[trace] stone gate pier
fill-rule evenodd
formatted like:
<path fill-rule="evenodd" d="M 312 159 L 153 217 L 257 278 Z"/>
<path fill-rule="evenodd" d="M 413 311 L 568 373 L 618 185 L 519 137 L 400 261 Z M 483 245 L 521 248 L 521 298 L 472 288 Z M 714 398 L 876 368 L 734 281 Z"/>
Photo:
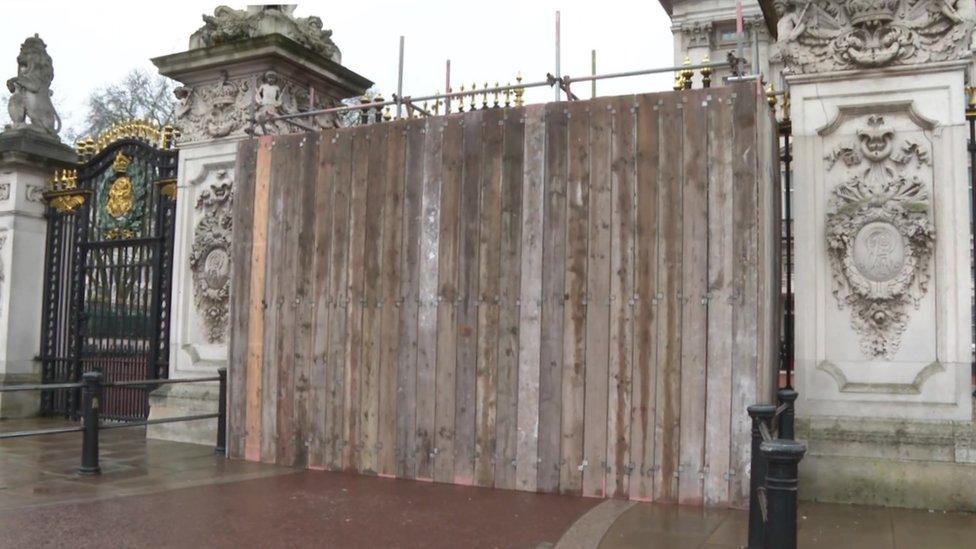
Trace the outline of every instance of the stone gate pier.
<path fill-rule="evenodd" d="M 971 58 L 973 4 L 879 0 L 852 2 L 818 1 L 780 8 L 778 48 L 792 103 L 796 278 L 796 373 L 798 436 L 810 446 L 801 468 L 803 497 L 834 501 L 951 509 L 976 509 L 976 453 L 971 390 L 972 332 L 969 185 L 967 161 L 966 84 Z"/>
<path fill-rule="evenodd" d="M 222 6 L 203 18 L 205 24 L 189 37 L 189 50 L 152 59 L 160 73 L 183 84 L 177 88 L 177 126 L 181 129 L 173 278 L 170 377 L 208 377 L 228 361 L 228 307 L 231 290 L 229 250 L 234 231 L 230 215 L 234 192 L 236 143 L 253 135 L 269 135 L 303 131 L 282 121 L 269 121 L 270 116 L 336 106 L 341 99 L 361 96 L 373 82 L 341 65 L 341 54 L 319 17 L 295 17 L 295 5 L 250 6 L 241 11 Z M 217 385 L 196 383 L 165 385 L 150 396 L 151 419 L 210 412 L 216 407 Z M 152 426 L 147 434 L 151 437 L 212 445 L 216 426 L 211 422 L 181 422 Z M 314 127 L 330 127 L 332 118 L 322 117 L 301 122 Z"/>

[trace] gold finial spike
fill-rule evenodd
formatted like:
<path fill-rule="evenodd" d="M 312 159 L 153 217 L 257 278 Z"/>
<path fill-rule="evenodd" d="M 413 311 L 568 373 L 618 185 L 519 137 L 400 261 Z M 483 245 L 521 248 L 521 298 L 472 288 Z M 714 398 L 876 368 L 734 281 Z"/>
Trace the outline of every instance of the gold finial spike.
<path fill-rule="evenodd" d="M 511 96 L 512 92 L 510 88 L 512 83 L 508 82 L 507 85 L 508 87 L 503 91 L 505 99 L 504 106 L 507 108 L 511 106 Z"/>
<path fill-rule="evenodd" d="M 488 84 L 486 81 L 482 89 L 483 90 L 481 94 L 482 97 L 481 102 L 481 109 L 485 109 L 487 107 L 488 101 L 487 97 L 489 92 L 485 91 L 488 89 Z"/>
<path fill-rule="evenodd" d="M 458 104 L 458 112 L 464 112 L 464 98 L 465 86 L 462 84 L 460 88 L 460 92 L 462 95 L 457 96 Z"/>
<path fill-rule="evenodd" d="M 477 88 L 476 83 L 472 83 L 471 88 L 469 111 L 473 111 L 477 109 Z"/>
<path fill-rule="evenodd" d="M 776 92 L 774 84 L 770 83 L 766 88 L 766 96 L 768 104 L 775 110 L 777 102 Z"/>
<path fill-rule="evenodd" d="M 686 56 L 682 64 L 687 67 L 681 70 L 681 75 L 683 83 L 683 89 L 688 90 L 692 89 L 692 80 L 694 76 L 694 71 L 690 68 L 689 68 L 692 64 L 690 57 Z"/>
<path fill-rule="evenodd" d="M 383 121 L 389 122 L 392 119 L 392 117 L 389 105 L 383 107 Z"/>
<path fill-rule="evenodd" d="M 515 107 L 522 107 L 524 103 L 524 99 L 523 99 L 525 88 L 520 86 L 515 89 L 514 93 L 515 97 Z M 517 85 L 521 85 L 523 77 L 520 70 L 517 74 L 516 79 Z"/>
<path fill-rule="evenodd" d="M 675 78 L 673 86 L 673 91 L 681 91 L 684 87 L 683 79 L 680 71 L 675 73 Z"/>
<path fill-rule="evenodd" d="M 702 88 L 709 88 L 711 83 L 711 76 L 713 73 L 713 69 L 710 67 L 701 67 L 700 72 L 702 79 Z M 708 54 L 702 59 L 701 64 L 706 64 L 710 63 L 710 60 Z"/>
<path fill-rule="evenodd" d="M 493 108 L 497 108 L 500 106 L 499 99 L 499 92 L 497 89 L 499 86 L 498 82 L 495 82 L 494 87 L 495 88 L 496 88 L 493 92 Z"/>

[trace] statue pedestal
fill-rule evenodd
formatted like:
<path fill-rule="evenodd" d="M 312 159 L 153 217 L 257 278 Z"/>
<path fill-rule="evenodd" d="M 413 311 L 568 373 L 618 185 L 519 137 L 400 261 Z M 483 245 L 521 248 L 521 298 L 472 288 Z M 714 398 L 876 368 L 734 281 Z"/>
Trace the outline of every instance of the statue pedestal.
<path fill-rule="evenodd" d="M 72 167 L 77 158 L 74 151 L 54 139 L 32 129 L 19 129 L 0 133 L 0 384 L 37 383 L 41 382 L 41 367 L 39 359 L 46 239 L 45 201 L 42 195 L 56 169 Z M 37 392 L 0 393 L 0 419 L 27 417 L 37 414 L 41 397 Z"/>
<path fill-rule="evenodd" d="M 804 497 L 841 502 L 976 509 L 976 496 L 972 496 L 973 454 L 973 409 L 970 367 L 972 358 L 971 273 L 965 73 L 968 60 L 888 68 L 794 76 L 789 78 L 793 111 L 796 260 L 796 373 L 798 436 L 806 438 L 810 449 L 801 466 Z"/>
<path fill-rule="evenodd" d="M 255 94 L 269 70 L 277 74 L 282 113 L 333 106 L 343 98 L 361 96 L 373 82 L 284 36 L 272 34 L 160 57 L 153 60 L 162 74 L 183 83 L 184 104 L 177 124 L 181 129 L 174 255 L 170 371 L 170 378 L 215 376 L 218 367 L 228 367 L 230 378 L 236 365 L 228 364 L 227 328 L 230 287 L 229 249 L 233 233 L 230 221 L 238 141 L 249 138 L 256 103 Z M 188 415 L 216 410 L 217 384 L 195 384 L 165 386 L 150 395 L 150 419 Z M 169 423 L 148 428 L 146 437 L 214 445 L 216 422 Z M 304 131 L 298 127 L 281 122 L 264 128 L 256 128 L 258 134 Z"/>

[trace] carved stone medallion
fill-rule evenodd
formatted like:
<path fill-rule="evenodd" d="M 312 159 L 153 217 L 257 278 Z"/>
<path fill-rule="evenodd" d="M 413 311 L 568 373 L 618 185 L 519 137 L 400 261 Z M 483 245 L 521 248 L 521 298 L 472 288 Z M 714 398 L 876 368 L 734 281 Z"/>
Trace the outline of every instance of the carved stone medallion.
<path fill-rule="evenodd" d="M 193 280 L 194 302 L 198 313 L 207 330 L 207 340 L 211 343 L 223 343 L 226 339 L 230 290 L 230 275 L 231 263 L 230 254 L 232 223 L 231 211 L 232 193 L 232 184 L 225 169 L 217 173 L 218 181 L 200 194 L 196 204 L 196 210 L 204 214 L 195 227 L 193 243 L 189 259 Z"/>
<path fill-rule="evenodd" d="M 934 248 L 935 230 L 929 218 L 930 202 L 929 190 L 930 170 L 907 170 L 913 159 L 918 167 L 929 164 L 928 152 L 919 144 L 907 139 L 896 144 L 895 132 L 886 126 L 882 115 L 869 115 L 861 122 L 865 125 L 857 132 L 857 142 L 837 146 L 826 158 L 828 172 L 841 160 L 847 169 L 833 191 L 828 207 L 826 234 L 833 275 L 834 293 L 840 307 L 850 306 L 854 331 L 860 336 L 862 352 L 869 357 L 890 359 L 897 351 L 912 308 L 917 308 L 928 288 L 930 259 Z"/>
<path fill-rule="evenodd" d="M 805 3 L 795 0 L 777 0 L 778 24 L 778 58 L 784 62 L 786 73 L 810 73 L 924 63 L 968 58 L 976 5 L 966 0 L 813 0 Z"/>

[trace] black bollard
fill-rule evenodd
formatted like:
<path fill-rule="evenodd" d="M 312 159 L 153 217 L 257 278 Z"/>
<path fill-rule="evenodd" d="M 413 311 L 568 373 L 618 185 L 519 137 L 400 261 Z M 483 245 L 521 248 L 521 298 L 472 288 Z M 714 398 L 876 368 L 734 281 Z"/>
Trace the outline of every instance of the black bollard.
<path fill-rule="evenodd" d="M 768 467 L 765 480 L 768 515 L 768 521 L 766 525 L 766 547 L 778 549 L 795 549 L 797 545 L 797 503 L 798 465 L 806 450 L 806 444 L 796 441 L 778 439 L 761 443 L 761 450 L 765 457 Z"/>
<path fill-rule="evenodd" d="M 795 390 L 788 388 L 778 390 L 778 398 L 781 405 L 785 404 L 786 407 L 779 418 L 778 438 L 786 440 L 795 440 L 795 404 L 798 394 Z"/>
<path fill-rule="evenodd" d="M 223 367 L 218 369 L 219 384 L 218 401 L 218 411 L 217 440 L 215 448 L 215 453 L 222 454 L 226 454 L 226 401 L 227 395 L 226 391 L 227 377 L 227 369 Z"/>
<path fill-rule="evenodd" d="M 764 531 L 764 523 L 759 501 L 759 488 L 763 485 L 766 474 L 766 462 L 760 450 L 760 445 L 763 441 L 760 426 L 763 422 L 769 427 L 777 406 L 771 405 L 751 405 L 747 409 L 752 421 L 751 468 L 750 479 L 749 526 L 748 549 L 763 549 Z"/>
<path fill-rule="evenodd" d="M 81 465 L 77 472 L 81 475 L 95 475 L 100 474 L 99 457 L 99 411 L 101 396 L 101 389 L 102 373 L 97 371 L 83 373 L 82 403 L 83 407 L 83 432 Z"/>

